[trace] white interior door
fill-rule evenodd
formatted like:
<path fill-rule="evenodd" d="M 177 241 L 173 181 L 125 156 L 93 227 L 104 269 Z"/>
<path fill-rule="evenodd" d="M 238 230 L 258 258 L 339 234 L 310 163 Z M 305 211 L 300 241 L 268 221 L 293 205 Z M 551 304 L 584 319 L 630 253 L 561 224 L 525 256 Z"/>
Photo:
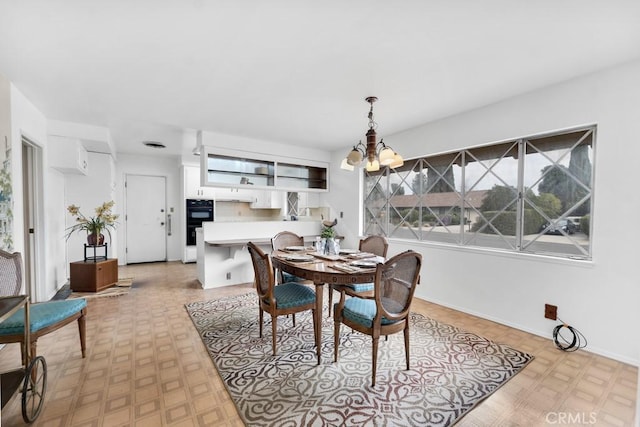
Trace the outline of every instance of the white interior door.
<path fill-rule="evenodd" d="M 42 301 L 44 293 L 40 286 L 39 273 L 35 270 L 40 254 L 38 242 L 40 233 L 35 233 L 43 228 L 39 226 L 41 222 L 40 208 L 41 195 L 38 184 L 40 180 L 38 175 L 42 170 L 41 163 L 42 149 L 24 137 L 22 141 L 23 189 L 23 208 L 24 230 L 24 249 L 23 254 L 24 276 L 22 293 L 28 293 L 31 302 Z"/>
<path fill-rule="evenodd" d="M 126 225 L 126 256 L 127 264 L 147 262 L 166 261 L 167 257 L 166 242 L 166 178 L 159 176 L 135 175 L 127 175 L 125 184 L 126 192 L 126 211 L 125 215 Z"/>

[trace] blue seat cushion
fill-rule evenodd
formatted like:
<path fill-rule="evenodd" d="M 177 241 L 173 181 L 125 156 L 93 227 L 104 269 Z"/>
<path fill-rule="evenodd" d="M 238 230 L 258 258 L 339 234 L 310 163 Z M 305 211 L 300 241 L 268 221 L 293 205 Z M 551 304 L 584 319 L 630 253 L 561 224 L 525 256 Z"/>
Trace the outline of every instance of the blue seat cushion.
<path fill-rule="evenodd" d="M 345 285 L 351 288 L 356 292 L 361 292 L 370 291 L 374 290 L 374 283 L 361 283 L 357 284 L 351 284 Z"/>
<path fill-rule="evenodd" d="M 30 305 L 30 331 L 33 333 L 52 325 L 81 311 L 87 304 L 84 298 L 75 299 L 43 302 Z M 24 309 L 21 309 L 0 324 L 0 335 L 3 336 L 20 334 L 24 334 Z"/>
<path fill-rule="evenodd" d="M 355 298 L 350 298 L 345 301 L 342 315 L 344 318 L 367 327 L 372 327 L 373 321 L 376 314 L 376 305 L 375 300 L 358 298 L 354 297 Z M 385 325 L 395 323 L 395 321 L 391 321 L 383 317 L 381 321 L 382 325 Z M 336 310 L 338 304 L 335 304 L 334 311 Z"/>
<path fill-rule="evenodd" d="M 306 286 L 293 282 L 287 282 L 274 287 L 274 292 L 276 300 L 276 307 L 279 309 L 286 309 L 301 306 L 315 302 L 315 292 Z"/>
<path fill-rule="evenodd" d="M 306 280 L 302 278 L 286 272 L 282 272 L 283 282 L 283 283 L 292 282 L 300 282 Z"/>

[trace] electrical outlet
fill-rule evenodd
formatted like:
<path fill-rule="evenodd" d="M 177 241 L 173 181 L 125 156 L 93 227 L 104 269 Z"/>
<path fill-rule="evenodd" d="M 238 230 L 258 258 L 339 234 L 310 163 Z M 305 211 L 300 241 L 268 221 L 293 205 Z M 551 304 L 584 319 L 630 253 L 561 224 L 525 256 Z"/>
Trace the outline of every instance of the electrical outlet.
<path fill-rule="evenodd" d="M 545 318 L 553 320 L 557 320 L 557 306 L 548 304 L 545 304 Z"/>
<path fill-rule="evenodd" d="M 226 274 L 226 279 L 229 280 L 231 279 L 231 274 L 232 273 L 228 272 Z"/>

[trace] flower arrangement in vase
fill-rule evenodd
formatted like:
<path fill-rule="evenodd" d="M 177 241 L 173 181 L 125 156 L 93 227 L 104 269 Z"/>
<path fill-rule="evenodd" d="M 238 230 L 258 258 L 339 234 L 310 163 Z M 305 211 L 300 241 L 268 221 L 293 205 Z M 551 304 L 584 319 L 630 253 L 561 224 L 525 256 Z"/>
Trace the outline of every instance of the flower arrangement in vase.
<path fill-rule="evenodd" d="M 332 221 L 322 220 L 322 228 L 320 236 L 323 240 L 324 244 L 323 252 L 326 254 L 337 254 L 337 244 L 335 239 L 336 233 L 334 227 L 337 223 L 337 218 Z"/>
<path fill-rule="evenodd" d="M 72 204 L 67 209 L 70 214 L 75 218 L 76 223 L 67 228 L 66 238 L 68 239 L 74 232 L 86 231 L 87 235 L 87 243 L 90 245 L 102 245 L 104 242 L 104 236 L 101 231 L 106 231 L 111 241 L 111 230 L 115 228 L 119 215 L 113 214 L 111 210 L 116 202 L 111 200 L 95 208 L 95 216 L 88 217 L 80 212 L 80 207 Z"/>

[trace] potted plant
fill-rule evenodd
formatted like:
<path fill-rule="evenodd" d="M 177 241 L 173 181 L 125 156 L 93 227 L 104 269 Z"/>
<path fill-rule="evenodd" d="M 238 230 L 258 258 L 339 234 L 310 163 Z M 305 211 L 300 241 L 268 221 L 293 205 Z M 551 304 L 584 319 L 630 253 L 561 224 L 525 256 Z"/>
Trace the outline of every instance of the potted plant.
<path fill-rule="evenodd" d="M 322 228 L 320 238 L 330 239 L 335 237 L 335 229 L 334 231 L 333 227 L 326 227 L 326 226 Z"/>
<path fill-rule="evenodd" d="M 68 239 L 74 232 L 86 231 L 87 235 L 87 243 L 94 246 L 104 244 L 104 236 L 101 232 L 106 231 L 111 241 L 111 229 L 115 230 L 116 222 L 118 215 L 110 212 L 115 203 L 114 201 L 108 201 L 95 208 L 95 216 L 88 217 L 80 212 L 80 207 L 72 204 L 67 209 L 70 214 L 75 218 L 76 224 L 67 228 L 66 238 Z"/>
<path fill-rule="evenodd" d="M 337 223 L 337 219 L 334 219 L 334 221 L 323 221 L 322 224 L 323 225 L 320 236 L 324 242 L 324 248 L 323 252 L 327 254 L 337 254 L 337 247 L 335 239 L 335 235 L 336 235 L 334 227 Z"/>

